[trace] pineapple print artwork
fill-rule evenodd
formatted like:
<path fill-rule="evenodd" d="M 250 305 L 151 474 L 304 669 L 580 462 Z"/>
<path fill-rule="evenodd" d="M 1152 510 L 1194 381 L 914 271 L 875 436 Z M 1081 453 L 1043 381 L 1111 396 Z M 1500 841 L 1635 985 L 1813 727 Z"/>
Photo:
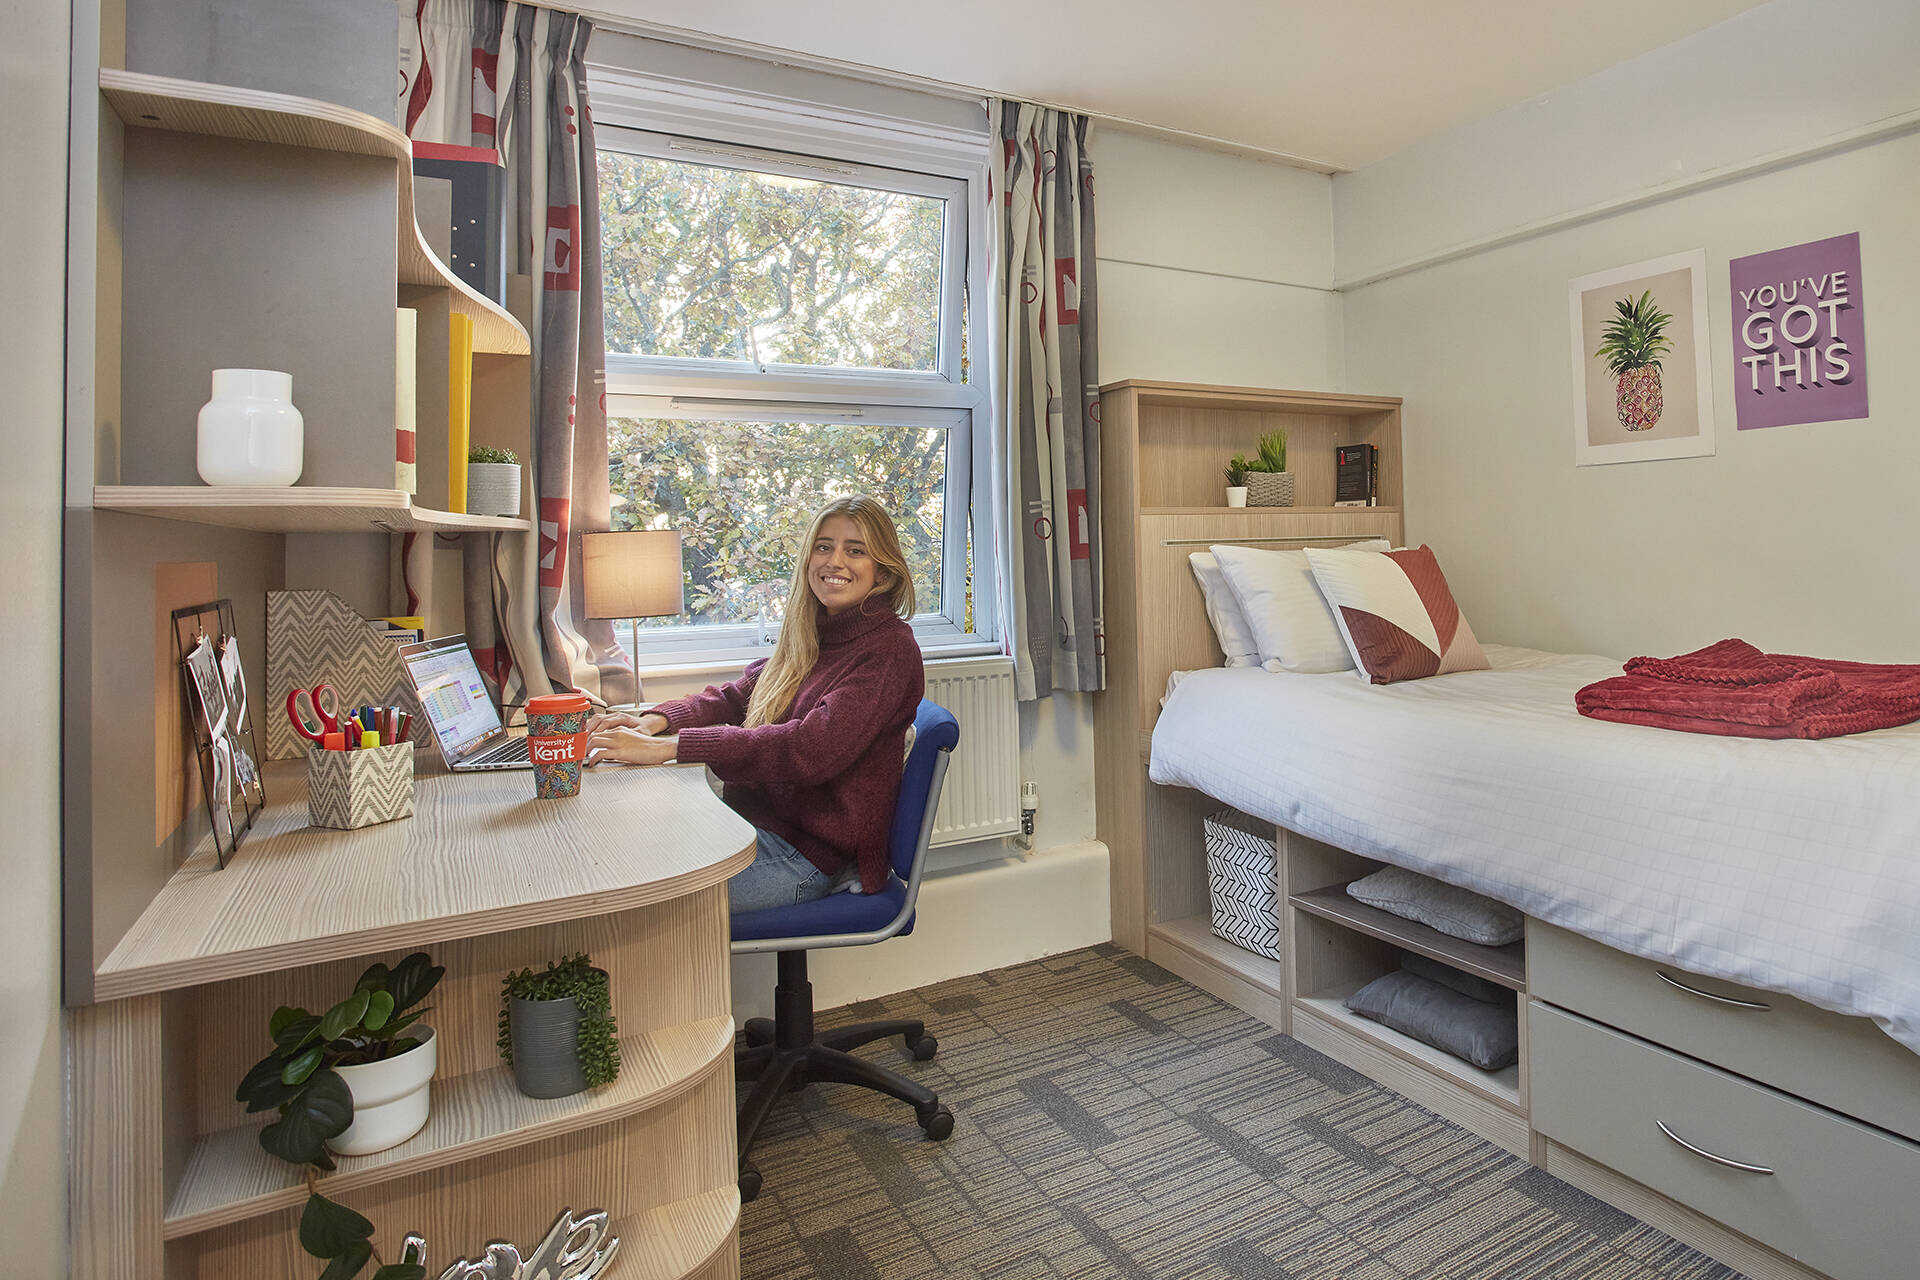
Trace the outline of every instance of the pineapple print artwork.
<path fill-rule="evenodd" d="M 1615 301 L 1616 314 L 1603 332 L 1603 339 L 1595 355 L 1604 359 L 1615 380 L 1616 414 L 1621 425 L 1629 432 L 1647 431 L 1657 424 L 1664 409 L 1661 371 L 1663 357 L 1671 353 L 1672 344 L 1665 332 L 1674 318 L 1652 301 L 1650 289 L 1635 299 L 1630 294 Z"/>

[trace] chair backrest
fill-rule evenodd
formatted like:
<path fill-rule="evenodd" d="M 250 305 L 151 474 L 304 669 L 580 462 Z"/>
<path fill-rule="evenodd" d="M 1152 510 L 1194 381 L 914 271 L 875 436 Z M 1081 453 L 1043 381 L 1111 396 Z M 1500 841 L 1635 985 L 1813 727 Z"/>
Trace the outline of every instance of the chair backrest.
<path fill-rule="evenodd" d="M 889 836 L 889 856 L 894 874 L 904 881 L 911 881 L 915 863 L 922 851 L 922 833 L 930 827 L 930 807 L 939 803 L 933 787 L 940 751 L 952 751 L 958 742 L 959 727 L 952 713 L 924 697 L 916 711 L 914 743 L 905 763 L 900 791 Z"/>

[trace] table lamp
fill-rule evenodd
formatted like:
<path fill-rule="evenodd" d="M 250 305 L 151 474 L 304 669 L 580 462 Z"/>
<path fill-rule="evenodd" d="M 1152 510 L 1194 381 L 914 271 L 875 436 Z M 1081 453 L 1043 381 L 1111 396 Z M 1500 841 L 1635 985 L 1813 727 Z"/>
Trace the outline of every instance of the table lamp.
<path fill-rule="evenodd" d="M 583 578 L 586 617 L 600 619 L 628 618 L 635 625 L 635 645 L 637 650 L 637 618 L 676 615 L 684 611 L 682 548 L 681 532 L 672 529 L 585 533 L 582 540 Z"/>

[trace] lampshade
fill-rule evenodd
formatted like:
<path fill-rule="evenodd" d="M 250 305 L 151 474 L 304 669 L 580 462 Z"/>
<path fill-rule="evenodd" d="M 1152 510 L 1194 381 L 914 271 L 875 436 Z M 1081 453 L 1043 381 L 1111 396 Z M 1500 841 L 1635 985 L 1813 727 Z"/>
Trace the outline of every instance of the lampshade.
<path fill-rule="evenodd" d="M 676 615 L 684 611 L 681 533 L 677 530 L 639 530 L 583 534 L 583 580 L 586 616 L 593 618 L 631 618 Z"/>

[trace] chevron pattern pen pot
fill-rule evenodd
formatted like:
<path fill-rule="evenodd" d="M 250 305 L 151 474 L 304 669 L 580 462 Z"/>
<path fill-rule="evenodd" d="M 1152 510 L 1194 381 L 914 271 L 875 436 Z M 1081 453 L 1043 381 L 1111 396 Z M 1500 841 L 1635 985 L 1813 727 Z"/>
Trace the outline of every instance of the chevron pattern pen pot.
<path fill-rule="evenodd" d="M 339 829 L 354 829 L 412 816 L 414 809 L 414 748 L 410 741 L 357 750 L 337 751 L 314 749 L 308 754 L 309 815 L 312 826 Z"/>

